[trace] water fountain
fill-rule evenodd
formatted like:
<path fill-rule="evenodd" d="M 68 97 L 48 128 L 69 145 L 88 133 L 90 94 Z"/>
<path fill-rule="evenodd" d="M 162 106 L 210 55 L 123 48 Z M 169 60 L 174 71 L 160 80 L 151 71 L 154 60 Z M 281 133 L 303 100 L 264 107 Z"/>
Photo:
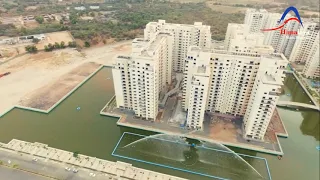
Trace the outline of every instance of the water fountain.
<path fill-rule="evenodd" d="M 239 155 L 227 147 L 219 143 L 200 142 L 200 141 L 188 139 L 184 137 L 164 134 L 156 134 L 139 139 L 119 148 L 130 153 L 131 156 L 137 159 L 141 159 L 155 162 L 159 164 L 168 165 L 194 171 L 230 179 L 251 179 L 265 179 L 255 168 Z"/>

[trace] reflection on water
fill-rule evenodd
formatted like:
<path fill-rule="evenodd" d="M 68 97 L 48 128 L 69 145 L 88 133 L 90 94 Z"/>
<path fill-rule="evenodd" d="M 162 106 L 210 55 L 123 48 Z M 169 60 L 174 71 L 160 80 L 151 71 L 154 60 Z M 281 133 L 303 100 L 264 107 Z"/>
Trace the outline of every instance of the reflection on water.
<path fill-rule="evenodd" d="M 302 103 L 313 104 L 311 100 L 307 95 L 303 89 L 295 78 L 294 75 L 290 74 L 287 74 L 285 79 L 284 82 L 285 86 L 282 87 L 282 95 L 280 96 L 280 100 L 285 101 L 301 102 Z"/>
<path fill-rule="evenodd" d="M 319 113 L 315 111 L 305 111 L 301 112 L 301 113 L 303 117 L 303 120 L 300 126 L 300 128 L 303 134 L 307 135 L 312 136 L 318 141 L 320 140 L 320 120 Z"/>

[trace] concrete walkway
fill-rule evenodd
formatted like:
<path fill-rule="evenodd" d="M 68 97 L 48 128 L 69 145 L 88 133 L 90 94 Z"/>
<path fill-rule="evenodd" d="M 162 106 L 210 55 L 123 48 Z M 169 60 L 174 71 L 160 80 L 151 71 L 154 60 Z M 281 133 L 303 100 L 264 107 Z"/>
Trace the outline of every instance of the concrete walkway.
<path fill-rule="evenodd" d="M 101 179 L 110 179 L 120 177 L 125 180 L 153 180 L 160 179 L 185 180 L 182 178 L 134 167 L 130 164 L 118 161 L 114 162 L 80 154 L 75 157 L 74 153 L 50 147 L 48 145 L 36 142 L 32 143 L 14 139 L 7 144 L 1 144 L 0 149 L 0 161 L 7 163 L 9 159 L 11 164 L 15 164 L 22 168 L 37 174 L 42 174 L 42 176 L 51 177 L 61 179 L 73 179 L 69 176 L 78 176 L 74 179 L 89 179 L 90 172 L 101 175 Z M 81 172 L 77 173 L 71 172 L 75 169 L 81 169 Z M 65 170 L 64 167 L 68 167 L 72 170 Z M 39 159 L 36 162 L 33 158 Z"/>
<path fill-rule="evenodd" d="M 314 105 L 302 103 L 297 102 L 285 101 L 278 101 L 277 104 L 277 106 L 287 107 L 302 108 L 312 109 L 320 111 L 319 107 Z"/>

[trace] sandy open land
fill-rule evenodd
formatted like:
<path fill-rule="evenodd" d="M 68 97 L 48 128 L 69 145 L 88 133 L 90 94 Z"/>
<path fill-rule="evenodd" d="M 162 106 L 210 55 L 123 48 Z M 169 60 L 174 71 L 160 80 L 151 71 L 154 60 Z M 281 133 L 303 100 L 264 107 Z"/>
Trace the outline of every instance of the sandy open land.
<path fill-rule="evenodd" d="M 11 74 L 7 76 L 0 78 L 0 114 L 18 103 L 21 97 L 25 95 L 29 92 L 49 83 L 50 81 L 55 80 L 61 75 L 71 70 L 85 61 L 85 60 L 80 53 L 74 50 L 66 49 L 61 51 L 45 52 L 40 52 L 36 54 L 27 54 L 9 61 L 5 63 L 0 65 L 0 73 L 11 72 Z"/>
<path fill-rule="evenodd" d="M 94 48 L 86 49 L 83 51 L 88 59 L 91 61 L 101 64 L 105 65 L 110 66 L 114 63 L 114 59 L 113 58 L 120 54 L 125 55 L 130 55 L 131 51 L 131 42 L 133 41 L 124 41 L 122 42 L 121 42 L 105 46 L 102 46 Z"/>
<path fill-rule="evenodd" d="M 238 7 L 223 5 L 215 5 L 211 2 L 206 2 L 206 5 L 214 11 L 225 13 L 245 13 L 247 8 L 245 7 Z"/>
<path fill-rule="evenodd" d="M 54 44 L 55 42 L 59 43 L 63 41 L 65 42 L 65 45 L 68 45 L 68 42 L 73 41 L 74 41 L 73 36 L 69 33 L 71 32 L 66 31 L 62 31 L 60 32 L 47 33 L 45 34 L 46 38 L 45 39 L 41 41 L 37 44 L 36 45 L 39 50 L 44 49 L 44 46 L 50 44 L 48 43 Z"/>
<path fill-rule="evenodd" d="M 102 65 L 92 62 L 88 62 L 90 63 L 85 63 L 77 67 L 71 71 L 65 74 L 60 77 L 55 81 L 48 84 L 40 88 L 33 91 L 20 100 L 19 105 L 22 106 L 38 109 L 47 111 L 61 99 L 82 82 L 91 74 L 95 72 Z"/>
<path fill-rule="evenodd" d="M 131 52 L 131 41 L 124 41 L 126 42 L 121 42 L 110 45 L 87 49 L 82 52 L 67 48 L 68 49 L 59 50 L 51 52 L 39 52 L 36 54 L 28 54 L 15 58 L 0 65 L 0 73 L 11 72 L 10 75 L 0 78 L 0 116 L 6 111 L 16 105 L 22 100 L 24 101 L 35 91 L 39 92 L 38 89 L 46 85 L 49 85 L 59 79 L 60 76 L 69 72 L 84 63 L 89 62 L 94 62 L 105 65 L 112 65 L 112 60 L 117 54 L 122 53 L 127 54 Z"/>

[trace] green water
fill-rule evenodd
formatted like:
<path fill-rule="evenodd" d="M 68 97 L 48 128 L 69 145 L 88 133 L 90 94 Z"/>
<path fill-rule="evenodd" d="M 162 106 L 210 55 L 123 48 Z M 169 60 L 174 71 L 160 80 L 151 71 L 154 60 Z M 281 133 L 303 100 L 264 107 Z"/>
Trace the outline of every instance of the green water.
<path fill-rule="evenodd" d="M 0 142 L 6 143 L 14 138 L 32 142 L 39 142 L 49 144 L 49 146 L 71 151 L 79 151 L 83 154 L 113 161 L 119 160 L 131 163 L 135 166 L 190 179 L 210 179 L 204 177 L 170 169 L 127 160 L 111 156 L 111 152 L 120 138 L 123 132 L 131 132 L 146 135 L 151 135 L 155 133 L 116 126 L 117 119 L 99 115 L 100 110 L 108 101 L 113 96 L 114 92 L 112 85 L 113 81 L 106 78 L 111 76 L 111 69 L 105 68 L 100 71 L 50 113 L 44 114 L 18 109 L 14 109 L 0 119 Z M 284 122 L 289 134 L 289 139 L 279 138 L 285 155 L 282 160 L 278 160 L 275 156 L 239 149 L 232 149 L 237 152 L 250 155 L 263 157 L 267 158 L 270 168 L 273 180 L 298 180 L 302 179 L 311 180 L 315 180 L 319 179 L 319 151 L 315 148 L 319 143 L 319 114 L 314 111 L 295 111 L 288 109 L 279 109 L 280 114 Z M 305 95 L 297 92 L 302 90 L 301 87 L 297 86 L 294 80 L 289 79 L 293 77 L 288 76 L 285 81 L 285 92 L 280 99 L 301 102 L 308 102 L 309 98 Z M 238 168 L 230 159 L 230 168 Z M 249 163 L 255 165 L 256 161 L 248 159 Z M 82 107 L 80 111 L 75 111 L 78 106 Z M 247 179 L 247 177 L 239 177 L 239 179 Z M 285 96 L 288 92 L 292 96 Z M 171 152 L 175 152 L 174 147 Z M 160 158 L 157 162 L 161 162 Z"/>
<path fill-rule="evenodd" d="M 304 103 L 309 104 L 313 104 L 311 100 L 306 94 L 302 87 L 301 87 L 299 83 L 292 74 L 287 74 L 287 75 L 284 81 L 285 86 L 283 88 L 284 91 L 280 97 L 280 100 L 283 101 L 290 101 Z"/>

